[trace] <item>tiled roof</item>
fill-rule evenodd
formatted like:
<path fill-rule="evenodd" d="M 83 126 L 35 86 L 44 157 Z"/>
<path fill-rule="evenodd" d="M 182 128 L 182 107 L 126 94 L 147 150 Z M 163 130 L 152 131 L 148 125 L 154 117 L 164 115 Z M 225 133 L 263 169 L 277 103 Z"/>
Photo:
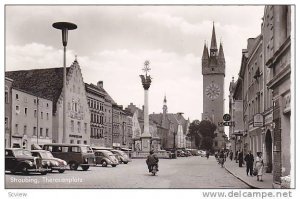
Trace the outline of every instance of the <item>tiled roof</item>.
<path fill-rule="evenodd" d="M 29 92 L 38 97 L 46 98 L 47 99 L 52 100 L 53 104 L 53 113 L 57 112 L 56 111 L 56 105 L 63 88 L 63 67 L 58 68 L 38 69 L 29 70 L 11 71 L 6 72 L 5 75 L 7 77 L 14 80 L 13 83 L 13 88 L 24 90 Z M 67 74 L 69 71 L 70 67 L 67 67 Z"/>
<path fill-rule="evenodd" d="M 151 114 L 150 113 L 149 118 L 155 122 L 156 123 L 160 125 L 162 125 L 162 114 Z"/>

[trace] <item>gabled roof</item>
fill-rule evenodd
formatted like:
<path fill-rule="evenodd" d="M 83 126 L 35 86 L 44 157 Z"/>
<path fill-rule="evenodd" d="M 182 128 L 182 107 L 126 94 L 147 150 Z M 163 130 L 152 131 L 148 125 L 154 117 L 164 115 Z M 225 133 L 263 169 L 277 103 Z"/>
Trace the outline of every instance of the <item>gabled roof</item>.
<path fill-rule="evenodd" d="M 63 88 L 63 67 L 58 68 L 36 69 L 31 70 L 9 71 L 5 73 L 5 76 L 9 78 L 14 80 L 12 87 L 18 89 L 22 90 L 27 91 L 38 97 L 46 98 L 47 99 L 52 100 L 53 104 L 53 113 L 56 112 L 56 105 Z M 67 75 L 71 67 L 67 67 Z"/>

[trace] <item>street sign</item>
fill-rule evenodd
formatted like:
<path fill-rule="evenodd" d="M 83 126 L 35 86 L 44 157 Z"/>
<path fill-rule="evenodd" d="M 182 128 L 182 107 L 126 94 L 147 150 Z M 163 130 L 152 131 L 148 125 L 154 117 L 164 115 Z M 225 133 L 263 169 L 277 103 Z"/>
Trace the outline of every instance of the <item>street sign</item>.
<path fill-rule="evenodd" d="M 220 127 L 227 126 L 235 126 L 235 122 L 233 121 L 227 121 L 223 122 L 218 122 L 218 126 Z"/>
<path fill-rule="evenodd" d="M 262 114 L 260 114 L 258 113 L 254 115 L 253 120 L 253 127 L 263 127 L 264 125 L 264 119 Z"/>
<path fill-rule="evenodd" d="M 224 114 L 223 116 L 223 120 L 226 121 L 230 121 L 231 119 L 231 115 L 229 114 Z"/>

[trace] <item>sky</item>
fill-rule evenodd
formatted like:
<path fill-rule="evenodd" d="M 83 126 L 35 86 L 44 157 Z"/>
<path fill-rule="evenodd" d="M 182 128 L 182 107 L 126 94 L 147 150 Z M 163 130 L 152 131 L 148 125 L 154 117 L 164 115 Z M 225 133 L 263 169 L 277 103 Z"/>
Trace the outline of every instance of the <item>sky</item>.
<path fill-rule="evenodd" d="M 6 71 L 45 68 L 62 67 L 63 59 L 61 32 L 53 28 L 52 23 L 60 21 L 67 21 L 77 24 L 78 28 L 69 32 L 67 51 L 67 66 L 71 66 L 76 54 L 82 73 L 84 82 L 95 84 L 99 81 L 103 81 L 105 89 L 119 105 L 127 107 L 131 102 L 141 108 L 144 101 L 144 92 L 139 75 L 143 74 L 142 68 L 145 60 L 150 60 L 150 74 L 153 79 L 149 92 L 149 113 L 162 113 L 163 101 L 165 94 L 169 113 L 183 112 L 186 119 L 200 119 L 203 108 L 201 61 L 203 47 L 205 42 L 210 46 L 213 22 L 214 22 L 218 46 L 222 42 L 226 61 L 225 94 L 225 112 L 228 112 L 228 106 L 229 84 L 233 77 L 237 78 L 241 61 L 242 49 L 247 48 L 247 39 L 257 37 L 260 33 L 260 27 L 262 21 L 264 6 L 204 6 L 198 5 L 174 6 L 116 6 L 89 6 L 85 5 L 77 6 L 60 6 L 56 5 L 40 6 L 26 6 L 9 5 L 5 6 L 5 45 Z"/>

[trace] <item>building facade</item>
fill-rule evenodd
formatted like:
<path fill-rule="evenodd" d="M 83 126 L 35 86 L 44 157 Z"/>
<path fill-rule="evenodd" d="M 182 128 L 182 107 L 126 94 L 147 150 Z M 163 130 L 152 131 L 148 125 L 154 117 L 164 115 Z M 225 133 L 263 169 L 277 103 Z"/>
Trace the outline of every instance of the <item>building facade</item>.
<path fill-rule="evenodd" d="M 230 93 L 229 98 L 229 114 L 231 115 L 231 119 L 234 123 L 234 125 L 230 126 L 229 129 L 229 140 L 228 149 L 232 150 L 235 157 L 237 151 L 247 150 L 248 147 L 245 141 L 247 133 L 246 135 L 244 128 L 243 113 L 243 102 L 242 89 L 243 91 L 242 83 L 242 79 L 240 78 L 236 81 L 234 81 L 234 77 L 231 82 L 229 88 Z"/>
<path fill-rule="evenodd" d="M 17 89 L 21 91 L 31 93 L 32 95 L 42 99 L 49 99 L 52 103 L 52 141 L 58 143 L 64 142 L 65 143 L 90 144 L 90 113 L 83 80 L 81 70 L 76 59 L 71 66 L 67 68 L 67 77 L 66 98 L 67 102 L 66 113 L 66 131 L 65 140 L 63 140 L 63 97 L 62 93 L 63 83 L 63 68 L 53 68 L 29 70 L 11 71 L 5 73 L 6 77 L 13 79 L 13 88 Z"/>
<path fill-rule="evenodd" d="M 244 132 L 243 137 L 242 144 L 244 152 L 250 150 L 255 154 L 262 151 L 265 165 L 265 172 L 273 174 L 273 186 L 277 188 L 279 187 L 290 188 L 291 162 L 292 157 L 291 152 L 291 130 L 290 123 L 292 98 L 291 97 L 291 6 L 283 5 L 270 5 L 265 7 L 263 19 L 261 26 L 261 33 L 258 37 L 248 39 L 247 49 L 243 50 L 239 79 L 236 83 L 231 85 L 230 96 L 231 101 L 230 108 L 232 113 L 234 109 L 232 104 L 236 105 L 234 94 L 238 90 L 238 86 L 242 84 L 242 95 Z M 232 127 L 231 132 L 234 131 Z"/>
<path fill-rule="evenodd" d="M 12 135 L 11 137 L 12 147 L 21 148 L 31 149 L 31 145 L 34 144 L 42 145 L 48 143 L 52 143 L 52 101 L 47 99 L 41 98 L 33 95 L 27 92 L 12 88 L 12 115 L 11 119 Z"/>
<path fill-rule="evenodd" d="M 224 89 L 225 67 L 225 60 L 224 56 L 223 47 L 221 43 L 218 50 L 216 39 L 215 28 L 213 24 L 212 36 L 211 41 L 210 52 L 208 52 L 208 48 L 205 43 L 202 58 L 202 64 L 203 86 L 203 109 L 202 120 L 209 120 L 216 124 L 217 128 L 216 133 L 218 134 L 214 140 L 214 144 L 213 146 L 215 150 L 219 149 L 224 148 L 225 143 L 224 142 L 224 127 L 218 126 L 218 122 L 223 122 L 224 106 Z"/>
<path fill-rule="evenodd" d="M 266 84 L 268 88 L 272 90 L 273 106 L 273 137 L 272 141 L 273 155 L 273 181 L 275 187 L 281 186 L 282 178 L 291 174 L 291 129 L 290 125 L 291 109 L 291 79 L 290 81 L 291 73 L 291 6 L 285 5 L 271 5 L 265 7 L 264 20 L 262 28 L 262 33 L 264 37 L 264 50 L 266 70 Z M 266 128 L 266 133 L 272 134 L 272 129 Z"/>
<path fill-rule="evenodd" d="M 5 77 L 5 147 L 8 148 L 12 146 L 11 141 L 12 129 L 11 130 L 12 123 L 11 125 L 12 117 L 12 86 L 13 80 L 9 78 Z"/>
<path fill-rule="evenodd" d="M 100 146 L 104 147 L 106 144 L 104 137 L 105 133 L 105 120 L 104 120 L 106 115 L 105 112 L 105 94 L 102 90 L 100 84 L 100 82 L 98 82 L 97 86 L 92 84 L 85 84 L 85 88 L 87 95 L 89 108 L 90 110 L 90 119 L 91 117 L 90 124 L 90 133 L 91 131 L 90 142 L 91 146 Z"/>

